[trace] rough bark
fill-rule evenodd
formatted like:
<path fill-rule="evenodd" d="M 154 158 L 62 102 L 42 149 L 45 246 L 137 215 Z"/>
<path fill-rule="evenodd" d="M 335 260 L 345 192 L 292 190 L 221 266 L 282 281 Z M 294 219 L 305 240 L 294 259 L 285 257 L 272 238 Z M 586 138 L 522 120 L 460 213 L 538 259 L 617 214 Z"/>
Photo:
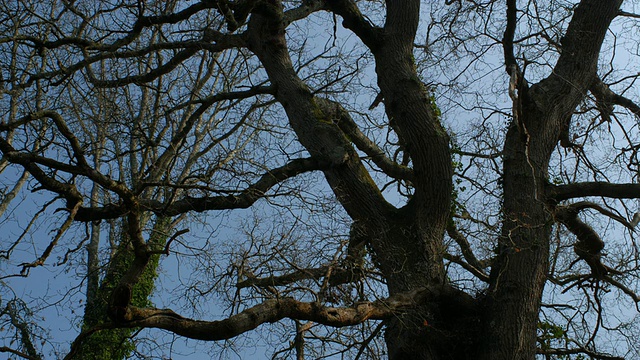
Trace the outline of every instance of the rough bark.
<path fill-rule="evenodd" d="M 375 59 L 380 101 L 411 167 L 388 160 L 383 151 L 363 135 L 342 105 L 312 93 L 291 62 L 285 31 L 291 22 L 280 1 L 205 2 L 185 8 L 172 16 L 140 17 L 129 34 L 111 46 L 115 49 L 131 42 L 150 25 L 178 22 L 217 4 L 230 30 L 247 29 L 242 35 L 227 36 L 210 29 L 203 30 L 202 40 L 210 51 L 245 46 L 256 55 L 268 77 L 269 84 L 233 94 L 232 99 L 244 99 L 260 94 L 272 94 L 285 111 L 290 126 L 309 155 L 266 172 L 243 189 L 221 195 L 185 196 L 167 203 L 145 197 L 143 187 L 158 183 L 207 108 L 231 95 L 206 97 L 182 128 L 169 142 L 170 146 L 149 168 L 149 183 L 130 188 L 89 167 L 78 139 L 68 128 L 61 115 L 53 111 L 36 112 L 12 124 L 0 124 L 0 131 L 11 131 L 35 119 L 49 119 L 68 142 L 71 164 L 15 150 L 10 141 L 0 139 L 0 150 L 7 161 L 23 166 L 42 187 L 63 197 L 74 211 L 67 222 L 123 218 L 127 234 L 100 289 L 96 277 L 88 283 L 89 308 L 100 306 L 100 318 L 86 318 L 88 330 L 79 337 L 73 351 L 83 356 L 95 330 L 116 328 L 126 335 L 135 327 L 161 328 L 192 339 L 212 340 L 229 339 L 261 325 L 286 318 L 305 320 L 336 327 L 360 324 L 371 319 L 384 321 L 389 359 L 531 359 L 535 358 L 539 313 L 549 265 L 549 240 L 554 222 L 559 221 L 578 237 L 576 253 L 591 266 L 597 276 L 603 277 L 609 270 L 597 270 L 603 243 L 594 230 L 577 218 L 577 210 L 558 207 L 558 203 L 578 195 L 605 195 L 611 197 L 637 197 L 638 185 L 591 183 L 551 186 L 547 180 L 551 155 L 560 140 L 566 142 L 572 114 L 589 90 L 597 99 L 605 117 L 616 103 L 638 113 L 628 99 L 613 96 L 597 77 L 598 55 L 609 25 L 619 11 L 622 0 L 580 0 L 561 43 L 561 54 L 549 76 L 533 86 L 526 82 L 513 46 L 519 18 L 515 0 L 507 0 L 507 24 L 503 41 L 506 70 L 511 79 L 509 94 L 513 102 L 513 112 L 503 150 L 503 188 L 502 227 L 488 279 L 468 247 L 461 249 L 470 266 L 489 283 L 486 293 L 475 298 L 449 284 L 445 267 L 444 235 L 447 230 L 456 237 L 451 221 L 453 171 L 449 139 L 427 90 L 416 71 L 413 53 L 420 12 L 420 0 L 386 0 L 386 20 L 381 28 L 371 24 L 352 0 L 307 1 L 308 11 L 324 8 L 343 18 L 344 26 L 354 32 L 369 49 Z M 166 243 L 170 216 L 193 212 L 250 207 L 281 182 L 312 170 L 322 170 L 328 185 L 353 222 L 345 269 L 336 270 L 330 282 L 349 282 L 357 277 L 366 246 L 388 287 L 389 299 L 336 308 L 285 298 L 270 299 L 222 321 L 203 321 L 184 318 L 170 310 L 150 309 L 144 301 L 135 301 L 137 289 L 145 300 L 151 289 L 138 290 L 135 286 L 152 284 L 160 245 Z M 399 209 L 388 203 L 363 163 L 356 147 L 390 177 L 411 181 L 414 193 L 406 205 Z M 185 45 L 169 62 L 148 73 L 112 80 L 97 80 L 87 71 L 92 84 L 106 87 L 148 82 L 171 71 L 203 48 Z M 88 179 L 118 197 L 120 202 L 99 206 L 96 191 L 88 208 L 80 207 L 83 197 L 74 184 L 60 180 L 42 169 L 48 169 Z M 323 277 L 334 264 L 309 271 L 243 281 L 237 287 L 290 284 L 298 280 Z M 142 226 L 149 211 L 157 214 L 156 237 L 145 242 Z M 60 73 L 75 71 L 91 63 L 79 63 Z M 90 271 L 96 271 L 97 257 L 90 258 Z M 43 49 L 60 45 L 42 43 Z"/>
<path fill-rule="evenodd" d="M 485 325 L 486 340 L 483 346 L 482 359 L 531 359 L 535 358 L 537 320 L 548 267 L 550 230 L 553 220 L 551 215 L 553 205 L 548 205 L 545 192 L 550 155 L 557 144 L 563 128 L 578 104 L 584 97 L 595 75 L 600 47 L 610 23 L 617 14 L 621 1 L 584 0 L 578 5 L 562 43 L 562 53 L 551 75 L 529 89 L 522 81 L 518 85 L 518 98 L 514 100 L 514 119 L 508 131 L 504 148 L 504 179 L 503 229 L 497 250 L 497 260 L 492 268 L 490 285 L 487 301 L 488 310 Z"/>
<path fill-rule="evenodd" d="M 364 232 L 375 258 L 386 278 L 390 294 L 394 295 L 426 286 L 438 285 L 447 288 L 443 258 L 443 238 L 449 214 L 452 174 L 448 137 L 434 111 L 427 93 L 416 73 L 412 55 L 414 38 L 418 23 L 419 1 L 389 2 L 387 23 L 382 31 L 367 28 L 369 42 L 376 57 L 380 88 L 385 99 L 386 110 L 394 128 L 412 159 L 415 182 L 415 196 L 405 208 L 396 210 L 385 201 L 357 156 L 354 149 L 337 125 L 341 110 L 334 104 L 313 96 L 305 85 L 296 75 L 286 47 L 282 9 L 277 6 L 262 6 L 249 22 L 249 48 L 259 57 L 276 89 L 276 97 L 285 109 L 292 127 L 311 155 L 332 165 L 324 171 L 326 179 L 344 208 Z M 431 340 L 424 322 L 444 320 L 437 301 L 389 321 L 386 334 L 391 359 L 414 358 L 439 358 L 439 353 L 452 351 L 443 348 L 441 339 Z M 339 10 L 344 5 L 338 2 L 334 5 Z"/>

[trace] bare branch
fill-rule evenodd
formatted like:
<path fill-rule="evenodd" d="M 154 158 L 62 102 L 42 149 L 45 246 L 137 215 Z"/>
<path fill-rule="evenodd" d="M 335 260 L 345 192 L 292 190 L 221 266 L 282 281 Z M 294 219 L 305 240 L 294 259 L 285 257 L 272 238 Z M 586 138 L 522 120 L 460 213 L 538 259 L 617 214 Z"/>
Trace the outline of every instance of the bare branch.
<path fill-rule="evenodd" d="M 249 278 L 236 284 L 238 289 L 254 286 L 261 287 L 284 286 L 298 281 L 310 279 L 317 280 L 326 276 L 330 270 L 330 276 L 327 282 L 333 286 L 351 282 L 362 277 L 362 274 L 355 269 L 343 268 L 332 266 L 323 266 L 318 268 L 301 269 L 297 271 L 282 275 L 276 276 L 271 276 L 263 278 Z"/>
<path fill-rule="evenodd" d="M 596 99 L 596 105 L 601 114 L 603 121 L 612 122 L 610 117 L 613 113 L 613 106 L 618 105 L 624 107 L 633 113 L 636 117 L 640 118 L 640 107 L 630 99 L 620 95 L 611 90 L 602 80 L 596 77 L 593 83 L 589 89 Z"/>
<path fill-rule="evenodd" d="M 335 106 L 338 124 L 339 127 L 358 148 L 369 156 L 376 165 L 378 165 L 383 172 L 393 178 L 413 181 L 413 171 L 409 168 L 396 163 L 385 155 L 384 151 L 379 147 L 364 134 L 361 131 L 346 109 L 344 109 L 339 103 L 331 102 L 331 104 Z"/>
<path fill-rule="evenodd" d="M 41 256 L 35 261 L 30 263 L 26 263 L 22 264 L 21 274 L 26 275 L 31 268 L 44 265 L 45 262 L 62 236 L 66 232 L 73 222 L 76 214 L 81 205 L 81 201 L 78 201 L 73 207 L 72 209 L 69 209 L 69 214 L 66 220 L 58 230 L 54 238 L 49 244 Z"/>
<path fill-rule="evenodd" d="M 536 353 L 544 355 L 554 355 L 561 356 L 566 355 L 583 354 L 588 355 L 591 359 L 606 360 L 624 360 L 623 357 L 612 356 L 598 353 L 594 351 L 584 348 L 578 348 L 576 349 L 537 349 Z"/>
<path fill-rule="evenodd" d="M 462 254 L 467 263 L 466 264 L 454 256 L 449 256 L 449 260 L 455 262 L 471 272 L 480 279 L 488 282 L 488 276 L 482 270 L 484 268 L 473 252 L 471 246 L 465 237 L 457 229 L 452 219 L 447 227 L 447 233 L 459 246 Z"/>
<path fill-rule="evenodd" d="M 618 16 L 634 18 L 636 18 L 640 19 L 640 14 L 632 13 L 620 10 L 618 13 Z"/>
<path fill-rule="evenodd" d="M 547 196 L 555 201 L 561 201 L 579 197 L 598 196 L 620 199 L 635 199 L 640 198 L 640 184 L 617 184 L 605 182 L 586 182 L 582 183 L 577 183 L 562 185 L 557 185 L 547 184 Z"/>
<path fill-rule="evenodd" d="M 129 306 L 125 316 L 126 322 L 117 324 L 118 327 L 129 328 L 135 327 L 164 329 L 189 338 L 203 340 L 218 340 L 229 339 L 255 328 L 264 323 L 272 323 L 286 318 L 311 321 L 321 324 L 334 327 L 342 327 L 362 323 L 368 320 L 384 320 L 442 294 L 442 289 L 428 289 L 423 288 L 407 293 L 399 294 L 383 300 L 357 303 L 354 307 L 339 308 L 327 307 L 315 302 L 303 302 L 290 298 L 272 299 L 245 310 L 224 320 L 216 321 L 202 321 L 185 318 L 168 309 L 148 309 Z"/>
<path fill-rule="evenodd" d="M 489 276 L 479 269 L 471 265 L 465 261 L 459 256 L 454 255 L 446 253 L 442 256 L 447 260 L 459 265 L 463 268 L 468 271 L 483 282 L 488 283 L 490 279 Z"/>
<path fill-rule="evenodd" d="M 588 207 L 599 208 L 596 204 L 585 202 L 581 202 L 564 206 L 558 206 L 555 210 L 555 218 L 577 237 L 578 241 L 574 245 L 574 252 L 589 265 L 592 271 L 592 275 L 599 279 L 604 278 L 608 273 L 619 274 L 619 272 L 603 264 L 601 260 L 601 252 L 604 248 L 605 244 L 593 228 L 578 218 L 578 212 Z"/>
<path fill-rule="evenodd" d="M 7 352 L 21 357 L 22 358 L 29 360 L 41 360 L 41 358 L 28 355 L 28 354 L 15 350 L 5 346 L 1 346 L 0 348 L 0 352 Z"/>
<path fill-rule="evenodd" d="M 506 70 L 510 76 L 514 76 L 514 74 L 521 74 L 520 70 L 515 57 L 513 44 L 517 23 L 517 7 L 516 0 L 507 0 L 507 22 L 502 40 L 505 62 Z"/>
<path fill-rule="evenodd" d="M 358 8 L 355 2 L 351 0 L 327 0 L 326 4 L 330 11 L 331 11 L 343 18 L 343 26 L 352 31 L 372 50 L 380 46 L 381 37 L 381 33 L 380 29 L 373 26 L 363 15 Z"/>
<path fill-rule="evenodd" d="M 199 198 L 187 197 L 167 205 L 157 200 L 140 200 L 140 205 L 144 208 L 162 216 L 172 216 L 181 214 L 191 211 L 201 212 L 209 210 L 217 210 L 247 208 L 260 199 L 264 197 L 266 192 L 278 183 L 305 172 L 324 169 L 327 164 L 308 158 L 294 160 L 283 166 L 269 171 L 252 185 L 235 195 L 204 197 Z M 130 210 L 124 205 L 109 204 L 99 208 L 80 208 L 75 218 L 78 221 L 92 221 L 116 218 L 121 216 Z"/>

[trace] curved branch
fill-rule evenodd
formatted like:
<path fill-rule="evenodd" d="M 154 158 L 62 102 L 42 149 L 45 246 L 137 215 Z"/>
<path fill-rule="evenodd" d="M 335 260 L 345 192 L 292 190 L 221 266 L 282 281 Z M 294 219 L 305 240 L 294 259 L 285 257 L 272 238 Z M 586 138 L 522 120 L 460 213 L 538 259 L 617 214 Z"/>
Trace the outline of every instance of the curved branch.
<path fill-rule="evenodd" d="M 269 171 L 253 184 L 236 195 L 203 197 L 199 198 L 187 197 L 167 205 L 157 200 L 140 200 L 140 207 L 162 216 L 173 216 L 192 211 L 202 212 L 210 210 L 219 210 L 247 208 L 264 196 L 266 192 L 274 186 L 283 181 L 308 171 L 319 170 L 326 168 L 327 164 L 308 158 L 294 160 L 283 166 Z M 109 204 L 103 207 L 95 208 L 80 208 L 74 220 L 85 222 L 117 218 L 127 213 L 129 209 L 123 205 Z"/>
<path fill-rule="evenodd" d="M 352 307 L 327 307 L 315 302 L 302 302 L 291 298 L 271 299 L 241 312 L 226 319 L 218 321 L 203 321 L 185 318 L 168 309 L 161 309 L 141 308 L 129 306 L 116 326 L 123 328 L 156 328 L 163 329 L 188 338 L 200 340 L 220 340 L 229 339 L 256 328 L 261 324 L 276 322 L 286 318 L 311 321 L 321 324 L 334 327 L 343 327 L 362 323 L 368 320 L 383 320 L 388 319 L 405 310 L 413 308 L 426 301 L 446 294 L 446 289 L 433 288 L 433 289 L 422 288 L 410 292 L 371 302 L 364 302 L 358 303 Z"/>
<path fill-rule="evenodd" d="M 632 112 L 635 116 L 640 118 L 640 106 L 631 100 L 612 91 L 600 78 L 596 77 L 593 83 L 589 89 L 596 99 L 596 105 L 601 114 L 603 120 L 608 122 L 612 121 L 610 117 L 613 113 L 613 106 L 616 105 L 622 106 Z"/>
<path fill-rule="evenodd" d="M 88 50 L 108 51 L 111 52 L 116 50 L 133 42 L 140 34 L 144 29 L 155 25 L 166 24 L 174 24 L 188 19 L 195 14 L 203 10 L 208 9 L 217 8 L 217 1 L 201 1 L 182 10 L 176 13 L 166 14 L 154 16 L 140 16 L 134 24 L 129 32 L 123 37 L 114 41 L 110 44 L 101 44 L 88 39 L 77 37 L 66 37 L 51 41 L 43 41 L 35 37 L 25 35 L 15 38 L 15 40 L 24 40 L 32 42 L 36 49 L 53 49 L 65 46 L 72 45 Z"/>
<path fill-rule="evenodd" d="M 560 222 L 572 233 L 576 236 L 578 240 L 574 245 L 574 252 L 590 266 L 593 276 L 600 279 L 606 277 L 609 273 L 617 274 L 621 273 L 603 264 L 601 258 L 605 244 L 593 228 L 578 218 L 578 213 L 582 210 L 588 207 L 605 210 L 595 204 L 587 202 L 581 202 L 564 206 L 558 206 L 555 210 L 555 219 Z"/>
<path fill-rule="evenodd" d="M 359 128 L 346 109 L 339 104 L 331 101 L 336 109 L 339 127 L 358 148 L 370 157 L 373 162 L 386 174 L 393 178 L 413 181 L 414 175 L 412 169 L 396 163 L 386 156 L 383 150 L 367 137 Z"/>
<path fill-rule="evenodd" d="M 343 26 L 352 31 L 361 39 L 366 46 L 373 50 L 381 45 L 381 29 L 373 26 L 364 16 L 360 11 L 354 1 L 350 0 L 327 0 L 326 4 L 329 10 L 343 18 Z"/>
<path fill-rule="evenodd" d="M 142 84 L 150 82 L 172 71 L 183 62 L 198 52 L 201 49 L 195 48 L 187 48 L 179 52 L 164 64 L 152 70 L 145 74 L 134 75 L 119 79 L 109 80 L 102 80 L 98 79 L 94 76 L 89 63 L 86 67 L 89 82 L 95 86 L 101 88 L 108 88 L 121 87 L 130 84 Z"/>
<path fill-rule="evenodd" d="M 312 13 L 325 9 L 326 9 L 326 5 L 324 1 L 320 0 L 306 0 L 308 1 L 303 1 L 301 5 L 295 8 L 288 10 L 284 12 L 285 26 L 291 23 L 301 19 L 305 18 Z"/>
<path fill-rule="evenodd" d="M 205 50 L 211 52 L 220 52 L 227 49 L 241 47 L 245 46 L 241 36 L 237 35 L 223 35 L 215 31 L 208 29 L 204 30 L 203 40 L 191 40 L 176 42 L 153 44 L 141 49 L 121 51 L 102 51 L 94 55 L 87 56 L 82 60 L 68 66 L 46 72 L 42 72 L 31 75 L 26 82 L 17 86 L 18 89 L 26 88 L 36 81 L 43 79 L 52 79 L 56 77 L 67 78 L 71 74 L 84 68 L 89 69 L 90 65 L 106 59 L 125 59 L 143 56 L 156 51 L 164 50 L 181 49 L 181 51 L 166 63 L 146 74 L 130 76 L 122 79 L 128 83 L 136 83 L 149 82 L 176 67 L 172 64 L 180 60 L 180 56 L 185 57 L 190 52 L 194 53 L 198 51 Z M 118 79 L 110 80 L 99 80 L 94 78 L 93 75 L 89 74 L 90 80 L 95 86 L 110 87 L 116 87 L 123 84 Z"/>
<path fill-rule="evenodd" d="M 345 268 L 332 266 L 328 265 L 317 268 L 301 269 L 297 271 L 278 276 L 272 276 L 261 278 L 250 277 L 236 284 L 236 288 L 240 289 L 254 286 L 261 287 L 284 286 L 298 281 L 310 279 L 317 280 L 321 278 L 326 277 L 331 269 L 330 276 L 328 280 L 330 285 L 334 286 L 342 284 L 349 283 L 361 278 L 363 273 L 357 269 L 353 268 Z"/>
<path fill-rule="evenodd" d="M 299 141 L 314 158 L 321 159 L 332 165 L 325 173 L 325 177 L 341 204 L 352 218 L 369 219 L 377 217 L 393 208 L 384 197 L 365 167 L 353 146 L 336 124 L 335 107 L 328 101 L 314 96 L 307 84 L 302 81 L 294 68 L 287 48 L 283 23 L 277 19 L 283 16 L 282 7 L 272 9 L 278 13 L 268 16 L 254 14 L 250 19 L 247 34 L 247 41 L 250 50 L 254 52 L 262 63 L 273 85 L 277 87 L 276 98 L 283 106 L 291 127 L 295 131 Z"/>
<path fill-rule="evenodd" d="M 73 208 L 77 203 L 82 201 L 82 196 L 75 186 L 75 185 L 61 182 L 48 175 L 39 167 L 38 167 L 29 154 L 23 154 L 15 150 L 11 144 L 4 139 L 0 138 L 0 152 L 2 152 L 4 159 L 12 163 L 21 165 L 27 171 L 37 180 L 44 189 L 51 191 L 64 197 L 68 204 L 69 208 Z"/>
<path fill-rule="evenodd" d="M 460 256 L 454 255 L 447 253 L 442 254 L 445 259 L 453 263 L 457 264 L 469 272 L 480 280 L 486 283 L 490 283 L 490 277 L 482 271 L 463 260 Z"/>

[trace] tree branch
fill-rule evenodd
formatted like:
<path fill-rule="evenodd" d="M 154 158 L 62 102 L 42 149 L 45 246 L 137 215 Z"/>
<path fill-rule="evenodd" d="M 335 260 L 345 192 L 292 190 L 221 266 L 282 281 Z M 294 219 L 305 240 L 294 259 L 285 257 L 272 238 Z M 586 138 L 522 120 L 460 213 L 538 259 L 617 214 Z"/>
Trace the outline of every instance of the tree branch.
<path fill-rule="evenodd" d="M 578 241 L 574 245 L 574 252 L 590 266 L 592 275 L 599 279 L 604 278 L 608 273 L 619 274 L 619 272 L 603 264 L 601 258 L 605 244 L 593 228 L 578 218 L 578 213 L 587 207 L 603 209 L 595 204 L 587 202 L 580 202 L 578 203 L 556 207 L 554 215 L 557 221 L 561 222 L 569 231 L 575 235 Z M 611 213 L 605 210 L 605 214 Z"/>
<path fill-rule="evenodd" d="M 368 155 L 375 164 L 386 174 L 393 178 L 412 181 L 414 177 L 412 169 L 396 163 L 386 156 L 383 150 L 367 137 L 359 128 L 348 112 L 339 103 L 331 102 L 335 107 L 337 113 L 338 125 L 340 128 L 357 147 L 359 149 Z"/>
<path fill-rule="evenodd" d="M 589 89 L 596 99 L 596 105 L 601 114 L 603 121 L 612 122 L 610 117 L 613 113 L 613 106 L 618 105 L 626 108 L 639 118 L 640 118 L 640 106 L 639 106 L 631 100 L 614 92 L 599 78 L 595 77 L 594 81 Z"/>
<path fill-rule="evenodd" d="M 605 182 L 585 182 L 562 185 L 557 185 L 547 184 L 547 197 L 557 202 L 574 198 L 593 196 L 599 196 L 620 199 L 631 199 L 640 198 L 640 184 L 616 184 Z"/>
<path fill-rule="evenodd" d="M 41 358 L 28 355 L 28 354 L 15 350 L 5 346 L 0 346 L 0 352 L 7 352 L 21 357 L 22 358 L 29 360 L 41 360 Z"/>
<path fill-rule="evenodd" d="M 44 189 L 51 191 L 64 197 L 67 202 L 69 208 L 73 208 L 77 203 L 82 201 L 82 196 L 73 184 L 63 183 L 49 176 L 32 161 L 33 159 L 29 156 L 25 156 L 17 151 L 13 147 L 10 142 L 0 138 L 0 151 L 3 155 L 3 158 L 12 163 L 19 164 L 37 180 Z"/>
<path fill-rule="evenodd" d="M 251 277 L 236 284 L 236 288 L 240 289 L 254 286 L 261 287 L 284 286 L 298 281 L 310 279 L 317 280 L 323 277 L 327 276 L 329 270 L 331 270 L 330 277 L 328 280 L 330 285 L 335 286 L 341 284 L 352 282 L 357 279 L 361 278 L 361 275 L 357 269 L 344 268 L 333 266 L 323 266 L 318 268 L 301 269 L 297 271 L 277 276 L 271 276 L 263 278 L 259 278 Z"/>
<path fill-rule="evenodd" d="M 406 293 L 400 294 L 384 299 L 371 302 L 358 303 L 352 307 L 337 308 L 333 307 L 326 307 L 316 302 L 302 302 L 291 298 L 271 299 L 241 312 L 226 319 L 218 321 L 202 321 L 185 318 L 168 309 L 154 309 L 129 306 L 124 317 L 125 322 L 115 324 L 121 328 L 156 328 L 163 329 L 188 338 L 200 340 L 220 340 L 229 339 L 256 328 L 261 324 L 276 322 L 286 318 L 311 321 L 333 327 L 343 327 L 362 323 L 367 320 L 382 320 L 390 318 L 406 309 L 410 309 L 428 300 L 442 295 L 445 289 L 430 289 L 422 288 Z M 81 333 L 78 338 L 83 338 Z"/>
<path fill-rule="evenodd" d="M 202 212 L 210 210 L 218 210 L 247 208 L 264 196 L 267 191 L 277 184 L 302 173 L 325 168 L 326 164 L 310 158 L 303 158 L 294 160 L 283 166 L 269 171 L 252 185 L 235 195 L 203 197 L 199 198 L 187 197 L 167 205 L 157 200 L 145 199 L 140 200 L 140 207 L 162 216 L 173 216 L 192 211 Z M 80 208 L 75 219 L 84 222 L 116 218 L 126 214 L 129 210 L 126 206 L 119 204 L 110 204 L 99 208 Z"/>
<path fill-rule="evenodd" d="M 577 354 L 584 354 L 588 355 L 591 359 L 606 360 L 624 360 L 623 357 L 612 356 L 598 353 L 594 351 L 589 350 L 585 348 L 578 348 L 576 349 L 537 349 L 536 352 L 537 354 L 548 355 L 554 355 L 563 356 Z"/>
<path fill-rule="evenodd" d="M 505 61 L 506 70 L 508 74 L 513 76 L 513 71 L 519 74 L 521 73 L 515 57 L 513 44 L 517 22 L 517 7 L 516 0 L 507 0 L 507 17 L 506 15 L 507 22 L 503 36 L 502 43 Z"/>
<path fill-rule="evenodd" d="M 451 255 L 446 258 L 451 261 L 457 263 L 483 281 L 488 282 L 489 278 L 482 270 L 484 268 L 473 252 L 473 251 L 467 239 L 458 231 L 452 219 L 447 227 L 447 234 L 457 243 L 466 262 L 465 263 L 458 257 Z"/>
<path fill-rule="evenodd" d="M 362 40 L 364 44 L 372 50 L 380 46 L 381 44 L 381 29 L 373 26 L 364 16 L 360 11 L 354 1 L 350 0 L 327 0 L 326 4 L 329 10 L 343 18 L 343 26 L 352 31 Z"/>

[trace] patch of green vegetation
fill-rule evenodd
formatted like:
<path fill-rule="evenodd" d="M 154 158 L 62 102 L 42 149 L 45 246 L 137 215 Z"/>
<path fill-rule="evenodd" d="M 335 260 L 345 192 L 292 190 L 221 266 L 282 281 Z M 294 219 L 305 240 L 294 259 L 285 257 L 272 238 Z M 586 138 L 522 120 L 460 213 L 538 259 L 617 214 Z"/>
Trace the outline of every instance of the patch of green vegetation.
<path fill-rule="evenodd" d="M 538 323 L 538 342 L 542 350 L 550 350 L 556 348 L 566 348 L 571 341 L 566 331 L 562 327 L 547 321 L 542 321 Z M 557 355 L 553 358 L 567 360 L 571 359 L 570 355 Z M 579 360 L 586 359 L 583 355 L 578 355 L 573 359 Z"/>
<path fill-rule="evenodd" d="M 119 230 L 121 240 L 109 264 L 107 272 L 94 299 L 89 299 L 82 329 L 87 330 L 98 324 L 110 322 L 107 312 L 110 297 L 113 290 L 119 283 L 121 278 L 129 268 L 134 259 L 133 252 L 125 230 Z M 75 358 L 91 360 L 120 360 L 129 358 L 136 347 L 131 337 L 137 329 L 110 329 L 97 332 L 88 337 L 82 344 Z M 153 304 L 148 299 L 153 290 L 159 263 L 160 255 L 153 255 L 138 282 L 133 288 L 131 304 L 138 307 L 149 307 Z M 150 249 L 156 249 L 162 248 L 167 240 L 171 224 L 171 219 L 167 217 L 155 218 L 153 230 L 148 242 Z"/>

